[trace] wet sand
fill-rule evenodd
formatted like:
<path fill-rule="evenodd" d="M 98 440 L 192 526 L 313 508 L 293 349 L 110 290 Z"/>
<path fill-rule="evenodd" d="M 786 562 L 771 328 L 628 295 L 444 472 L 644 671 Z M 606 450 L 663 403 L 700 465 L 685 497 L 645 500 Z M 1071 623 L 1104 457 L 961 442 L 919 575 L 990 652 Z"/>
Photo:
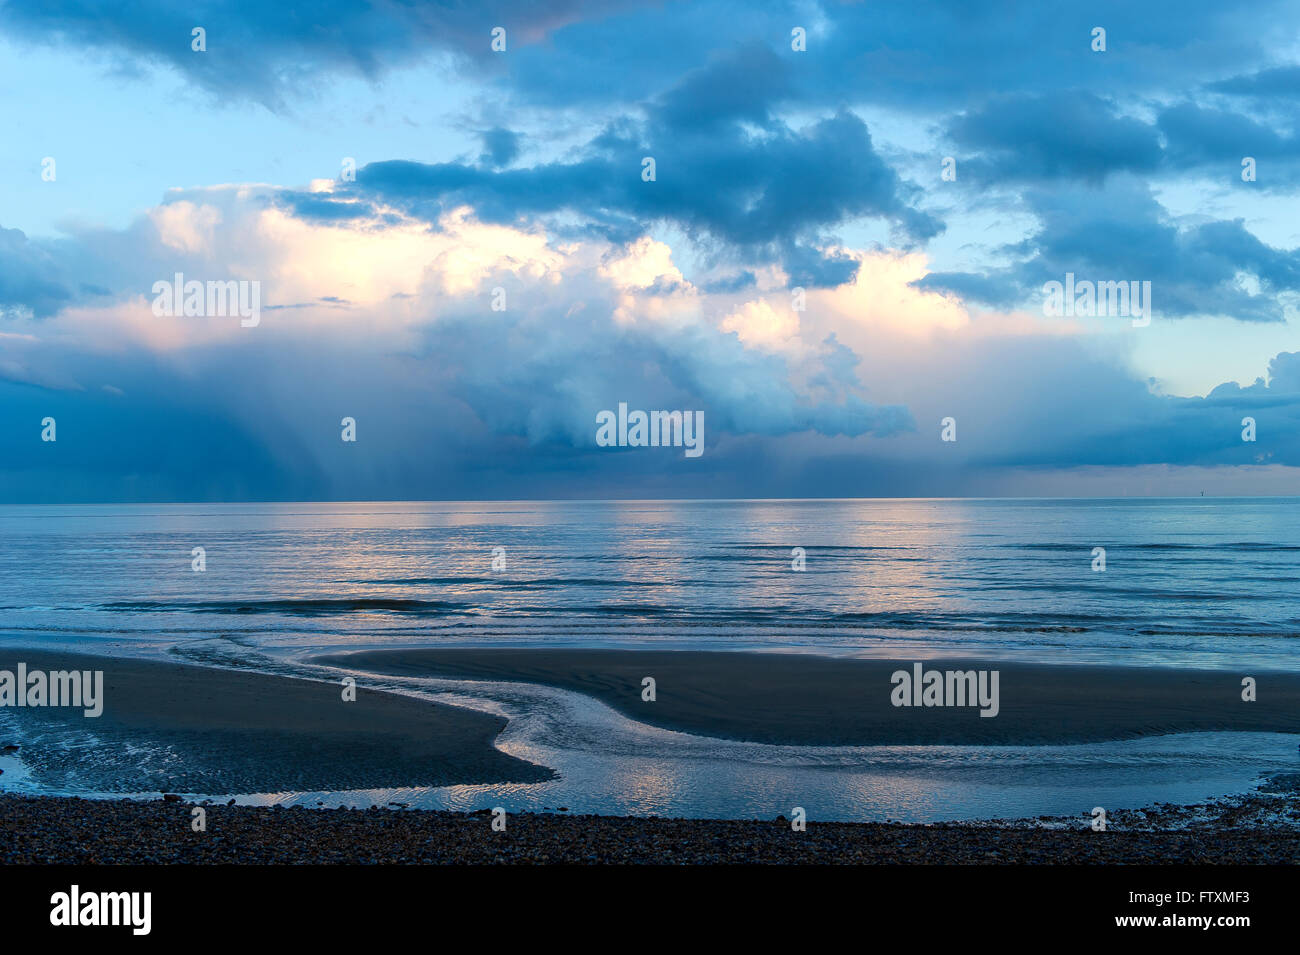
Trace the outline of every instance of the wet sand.
<path fill-rule="evenodd" d="M 177 664 L 0 648 L 0 670 L 14 671 L 19 660 L 30 670 L 104 670 L 104 708 L 100 718 L 86 718 L 80 708 L 5 708 L 33 743 L 22 748 L 21 759 L 40 781 L 56 788 L 61 780 L 75 780 L 78 791 L 129 792 L 167 791 L 218 794 L 426 786 L 484 782 L 529 782 L 553 778 L 552 771 L 503 754 L 492 743 L 507 721 L 496 716 L 359 687 L 355 702 L 343 702 L 341 685 L 246 672 Z M 72 750 L 53 743 L 69 732 L 94 735 Z"/>
<path fill-rule="evenodd" d="M 980 717 L 978 707 L 895 707 L 891 702 L 891 673 L 912 668 L 914 660 L 882 661 L 778 653 L 562 649 L 414 649 L 361 651 L 320 656 L 314 662 L 380 674 L 410 677 L 433 676 L 543 684 L 590 695 L 635 721 L 702 735 L 766 743 L 815 745 L 1050 744 L 1112 740 L 1172 733 L 1228 730 L 1300 733 L 1300 674 L 1015 663 L 984 660 L 925 660 L 926 670 L 999 670 L 999 713 L 994 717 Z M 1242 701 L 1242 677 L 1257 679 L 1257 701 Z M 656 680 L 656 701 L 642 700 L 642 679 Z"/>

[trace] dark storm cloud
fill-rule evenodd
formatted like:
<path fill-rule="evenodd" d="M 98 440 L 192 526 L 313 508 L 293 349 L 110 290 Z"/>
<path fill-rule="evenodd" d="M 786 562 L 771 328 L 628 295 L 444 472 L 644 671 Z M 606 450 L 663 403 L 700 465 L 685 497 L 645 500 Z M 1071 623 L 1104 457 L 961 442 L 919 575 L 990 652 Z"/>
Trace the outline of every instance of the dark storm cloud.
<path fill-rule="evenodd" d="M 502 170 L 458 162 L 431 164 L 403 161 L 373 162 L 359 171 L 353 193 L 364 199 L 381 200 L 432 220 L 452 206 L 468 203 L 487 222 L 517 222 L 530 216 L 566 212 L 587 219 L 616 241 L 634 238 L 655 222 L 672 223 L 696 239 L 726 244 L 743 263 L 781 261 L 797 285 L 838 285 L 853 278 L 854 261 L 814 248 L 830 239 L 834 227 L 861 218 L 883 219 L 904 245 L 923 242 L 943 231 L 940 221 L 911 205 L 921 190 L 903 181 L 877 152 L 865 122 L 846 110 L 796 128 L 773 117 L 769 109 L 786 91 L 781 64 L 766 47 L 749 45 L 687 76 L 667 94 L 647 107 L 644 121 L 621 120 L 605 126 L 576 158 Z M 298 214 L 314 218 L 312 200 L 286 194 Z M 644 157 L 655 160 L 655 181 L 643 180 Z M 334 218 L 339 210 L 327 203 L 318 218 Z"/>
<path fill-rule="evenodd" d="M 428 60 L 433 55 L 447 52 L 482 61 L 490 56 L 491 29 L 502 24 L 515 43 L 537 42 L 552 30 L 579 19 L 612 15 L 631 4 L 615 0 L 486 0 L 472 4 L 360 2 L 349 0 L 324 0 L 303 6 L 256 0 L 198 0 L 182 5 L 160 0 L 124 4 L 116 0 L 54 0 L 40 3 L 8 0 L 0 5 L 0 31 L 30 42 L 46 42 L 107 51 L 119 58 L 123 70 L 135 70 L 141 62 L 171 66 L 200 86 L 225 96 L 245 97 L 277 108 L 286 107 L 319 81 L 338 75 L 359 75 L 376 80 L 392 68 Z M 206 52 L 198 53 L 191 48 L 194 27 L 206 30 Z"/>
<path fill-rule="evenodd" d="M 388 70 L 449 52 L 461 55 L 476 73 L 494 75 L 524 98 L 567 104 L 588 101 L 623 102 L 652 98 L 713 55 L 752 40 L 788 52 L 792 27 L 808 29 L 807 53 L 799 54 L 797 85 L 802 102 L 834 107 L 848 100 L 951 109 L 968 104 L 972 89 L 1004 92 L 1063 89 L 1099 82 L 1118 93 L 1167 84 L 1187 88 L 1209 75 L 1229 81 L 1264 62 L 1269 35 L 1259 24 L 1294 22 L 1294 8 L 1277 0 L 1255 4 L 1249 16 L 1211 0 L 1155 0 L 1142 4 L 1109 0 L 1074 6 L 1015 0 L 998 5 L 996 17 L 961 0 L 916 0 L 905 5 L 831 3 L 815 9 L 796 1 L 759 5 L 728 0 L 694 3 L 599 0 L 486 0 L 476 4 L 320 2 L 305 8 L 247 0 L 199 0 L 181 7 L 158 0 L 125 5 L 113 0 L 68 0 L 38 3 L 9 0 L 0 6 L 0 29 L 29 41 L 51 42 L 109 51 L 127 62 L 165 62 L 205 88 L 274 103 L 292 100 L 304 87 L 333 74 L 379 77 Z M 489 31 L 500 24 L 509 32 L 509 67 L 491 60 Z M 190 30 L 197 25 L 208 31 L 208 54 L 196 56 L 190 49 Z M 1099 24 L 1108 30 L 1108 53 L 1092 53 L 1089 32 Z"/>

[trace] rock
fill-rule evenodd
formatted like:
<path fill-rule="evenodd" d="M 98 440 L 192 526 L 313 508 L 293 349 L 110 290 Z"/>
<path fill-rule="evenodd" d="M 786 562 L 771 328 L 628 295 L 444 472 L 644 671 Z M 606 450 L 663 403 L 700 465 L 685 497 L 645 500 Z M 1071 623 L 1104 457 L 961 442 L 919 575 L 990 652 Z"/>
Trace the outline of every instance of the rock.
<path fill-rule="evenodd" d="M 163 796 L 164 801 L 172 803 L 181 801 L 181 795 L 170 793 L 164 793 Z"/>
<path fill-rule="evenodd" d="M 19 746 L 15 744 L 8 744 L 0 748 L 0 753 L 12 753 L 18 751 Z"/>

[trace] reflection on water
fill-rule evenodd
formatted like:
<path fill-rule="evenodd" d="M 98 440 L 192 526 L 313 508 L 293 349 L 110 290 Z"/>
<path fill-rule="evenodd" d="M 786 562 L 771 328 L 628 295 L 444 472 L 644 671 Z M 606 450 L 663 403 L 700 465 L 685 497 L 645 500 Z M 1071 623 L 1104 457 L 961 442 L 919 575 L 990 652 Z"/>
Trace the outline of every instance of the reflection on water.
<path fill-rule="evenodd" d="M 1197 499 L 1185 500 L 1058 501 L 526 502 L 0 508 L 0 630 L 67 642 L 105 634 L 120 635 L 125 646 L 228 636 L 270 646 L 475 645 L 765 647 L 836 653 L 1016 653 L 1038 659 L 1300 669 L 1300 510 L 1292 499 Z M 206 548 L 207 572 L 192 573 L 190 550 Z M 1107 571 L 1091 571 L 1091 549 L 1107 548 Z M 790 570 L 791 548 L 807 551 L 806 572 Z M 491 551 L 506 547 L 506 570 L 492 572 Z"/>
<path fill-rule="evenodd" d="M 472 705 L 508 716 L 511 720 L 497 745 L 509 754 L 557 769 L 559 779 L 525 786 L 462 787 L 374 794 L 371 801 L 381 804 L 394 800 L 425 808 L 480 808 L 492 804 L 515 810 L 567 807 L 584 813 L 769 819 L 802 805 L 812 819 L 921 821 L 1087 814 L 1096 805 L 1133 809 L 1157 802 L 1190 803 L 1249 789 L 1259 775 L 1297 769 L 1294 736 L 1268 733 L 1195 733 L 1095 744 L 1056 746 L 916 746 L 816 747 L 776 746 L 705 738 L 635 723 L 595 700 L 567 691 L 516 684 L 424 679 L 393 679 L 390 688 L 460 705 Z M 324 796 L 303 796 L 308 804 Z"/>
<path fill-rule="evenodd" d="M 415 808 L 470 810 L 500 806 L 510 811 L 567 810 L 571 812 L 721 818 L 774 818 L 802 805 L 811 820 L 908 821 L 1074 816 L 1083 824 L 1093 806 L 1140 808 L 1158 802 L 1189 804 L 1250 789 L 1261 774 L 1297 770 L 1294 736 L 1263 733 L 1200 733 L 1068 746 L 915 746 L 815 747 L 775 746 L 704 738 L 635 723 L 596 701 L 567 691 L 510 683 L 366 677 L 366 684 L 506 716 L 510 721 L 497 746 L 512 755 L 557 769 L 559 778 L 542 783 L 245 795 L 239 803 L 362 806 L 396 803 Z M 4 777 L 6 790 L 41 791 L 28 779 Z"/>

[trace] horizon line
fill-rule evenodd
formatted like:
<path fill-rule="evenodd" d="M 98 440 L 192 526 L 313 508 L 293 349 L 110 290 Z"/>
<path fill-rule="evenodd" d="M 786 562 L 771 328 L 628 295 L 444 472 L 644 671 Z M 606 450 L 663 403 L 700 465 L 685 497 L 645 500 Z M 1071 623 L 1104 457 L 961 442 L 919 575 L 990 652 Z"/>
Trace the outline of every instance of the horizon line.
<path fill-rule="evenodd" d="M 210 506 L 271 505 L 466 504 L 522 504 L 708 503 L 817 503 L 871 501 L 1161 501 L 1194 500 L 1292 500 L 1300 498 L 1300 494 L 1242 495 L 1185 495 L 1072 496 L 1068 495 L 944 496 L 785 497 L 643 498 L 557 498 L 425 499 L 390 498 L 362 499 L 300 499 L 188 500 L 27 502 L 0 502 L 0 508 L 18 507 Z"/>

